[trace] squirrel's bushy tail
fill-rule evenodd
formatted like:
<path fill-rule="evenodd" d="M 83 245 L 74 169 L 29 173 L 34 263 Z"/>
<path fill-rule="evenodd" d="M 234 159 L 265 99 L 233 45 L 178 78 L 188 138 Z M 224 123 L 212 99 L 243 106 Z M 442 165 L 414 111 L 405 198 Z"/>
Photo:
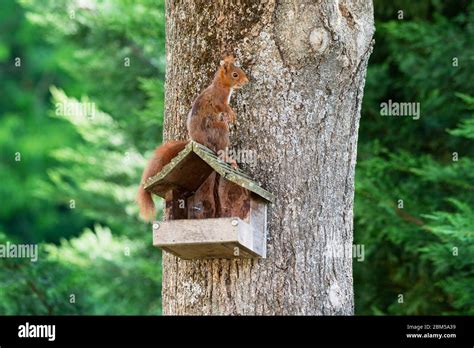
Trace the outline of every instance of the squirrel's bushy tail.
<path fill-rule="evenodd" d="M 152 221 L 155 217 L 155 206 L 151 194 L 145 191 L 143 186 L 146 180 L 150 177 L 157 174 L 167 164 L 188 144 L 188 141 L 170 141 L 165 143 L 156 149 L 153 156 L 148 163 L 143 173 L 137 195 L 136 200 L 139 206 L 140 212 L 140 216 L 146 221 Z"/>

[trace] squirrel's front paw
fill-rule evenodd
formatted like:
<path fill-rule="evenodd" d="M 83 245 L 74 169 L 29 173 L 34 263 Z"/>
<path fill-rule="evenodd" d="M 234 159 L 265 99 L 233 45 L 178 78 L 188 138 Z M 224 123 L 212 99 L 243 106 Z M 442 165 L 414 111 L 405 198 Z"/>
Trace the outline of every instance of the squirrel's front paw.
<path fill-rule="evenodd" d="M 231 124 L 235 124 L 236 120 L 236 114 L 233 112 L 225 112 L 223 116 L 224 121 Z"/>
<path fill-rule="evenodd" d="M 232 168 L 234 169 L 238 169 L 238 167 L 237 163 L 235 159 L 230 159 L 229 162 Z"/>

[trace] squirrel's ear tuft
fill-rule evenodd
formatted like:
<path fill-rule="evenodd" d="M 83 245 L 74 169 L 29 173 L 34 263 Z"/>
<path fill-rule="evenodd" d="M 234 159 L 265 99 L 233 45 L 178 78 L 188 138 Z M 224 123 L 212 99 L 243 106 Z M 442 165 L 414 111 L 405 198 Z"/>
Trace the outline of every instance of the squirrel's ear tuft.
<path fill-rule="evenodd" d="M 222 66 L 226 72 L 227 71 L 228 71 L 234 63 L 235 59 L 233 56 L 225 56 L 220 62 L 220 66 Z"/>
<path fill-rule="evenodd" d="M 235 59 L 232 55 L 227 55 L 229 56 L 225 56 L 223 60 L 224 60 L 225 63 L 234 63 Z"/>

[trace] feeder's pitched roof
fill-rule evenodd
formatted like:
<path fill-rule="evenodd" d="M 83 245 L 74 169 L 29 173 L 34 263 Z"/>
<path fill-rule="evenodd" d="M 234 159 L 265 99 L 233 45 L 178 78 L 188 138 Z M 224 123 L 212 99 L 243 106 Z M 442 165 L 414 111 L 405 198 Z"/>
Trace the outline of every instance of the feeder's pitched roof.
<path fill-rule="evenodd" d="M 217 157 L 215 153 L 206 147 L 191 140 L 188 145 L 174 158 L 156 175 L 146 180 L 144 187 L 146 191 L 154 193 L 163 198 L 170 189 L 177 188 L 191 193 L 197 190 L 212 172 L 215 171 L 226 179 L 256 194 L 262 198 L 270 202 L 274 201 L 274 195 L 262 188 L 255 182 L 244 172 L 239 169 L 235 170 L 229 164 Z"/>

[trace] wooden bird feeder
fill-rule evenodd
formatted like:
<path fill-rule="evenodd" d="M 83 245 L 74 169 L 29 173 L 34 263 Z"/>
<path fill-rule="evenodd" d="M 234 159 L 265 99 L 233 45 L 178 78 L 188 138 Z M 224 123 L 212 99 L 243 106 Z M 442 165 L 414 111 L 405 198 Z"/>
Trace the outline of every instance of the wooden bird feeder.
<path fill-rule="evenodd" d="M 267 204 L 274 201 L 274 196 L 259 186 L 246 174 L 239 169 L 235 170 L 229 164 L 217 157 L 213 151 L 198 143 L 191 141 L 188 145 L 168 164 L 156 175 L 148 179 L 145 184 L 145 190 L 164 198 L 166 202 L 165 221 L 154 221 L 153 226 L 153 245 L 184 259 L 229 258 L 266 258 Z"/>

